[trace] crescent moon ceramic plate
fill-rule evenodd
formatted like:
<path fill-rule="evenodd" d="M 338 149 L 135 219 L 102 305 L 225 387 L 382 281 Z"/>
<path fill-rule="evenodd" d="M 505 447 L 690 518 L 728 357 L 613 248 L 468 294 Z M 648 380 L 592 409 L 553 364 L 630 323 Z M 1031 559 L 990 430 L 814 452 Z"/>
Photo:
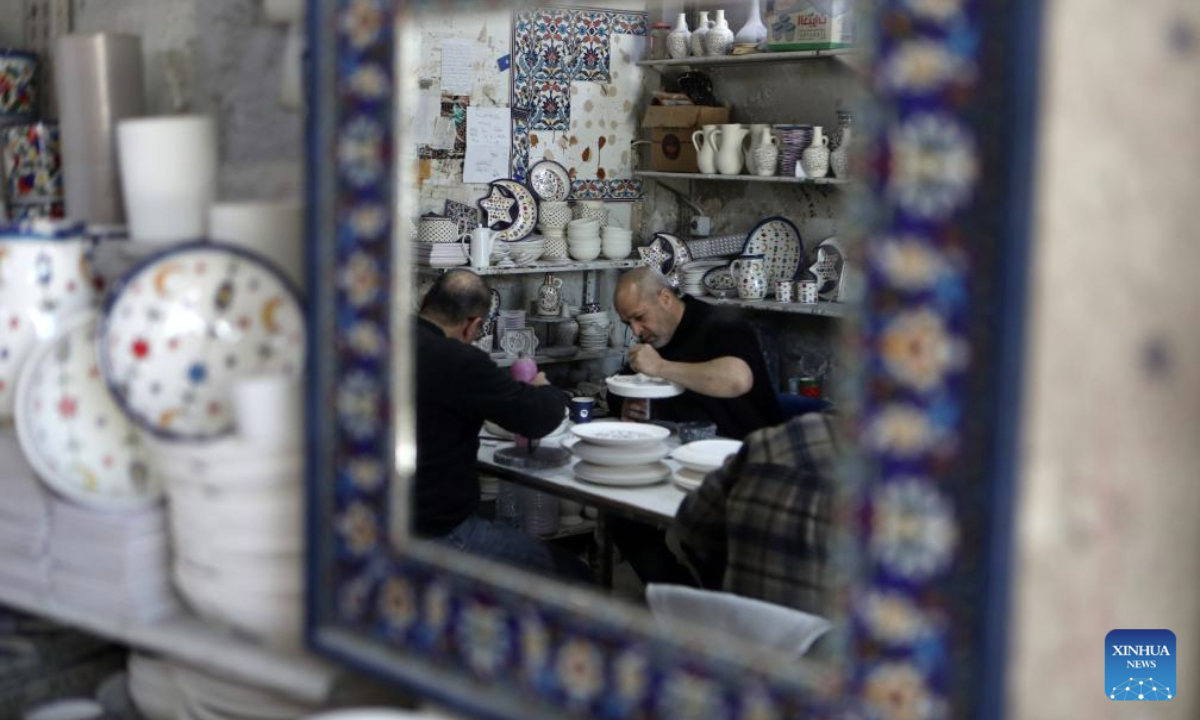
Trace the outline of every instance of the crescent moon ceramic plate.
<path fill-rule="evenodd" d="M 494 238 L 507 242 L 514 242 L 525 238 L 533 233 L 537 220 L 537 203 L 531 191 L 521 183 L 514 180 L 505 179 L 494 181 L 491 185 L 495 188 L 500 188 L 510 194 L 515 202 L 513 209 L 513 221 L 505 228 L 492 228 L 499 230 Z"/>
<path fill-rule="evenodd" d="M 793 280 L 797 278 L 805 255 L 802 240 L 796 225 L 782 215 L 762 220 L 748 235 L 742 249 L 742 255 L 763 255 L 768 287 L 772 287 L 775 280 Z"/>
<path fill-rule="evenodd" d="M 528 174 L 530 187 L 541 201 L 564 201 L 569 197 L 571 189 L 571 181 L 569 173 L 566 168 L 554 161 L 544 160 L 533 165 Z"/>
<path fill-rule="evenodd" d="M 98 343 L 101 372 L 115 398 L 137 424 L 157 436 L 178 440 L 212 438 L 231 432 L 233 421 L 230 394 L 238 377 L 265 375 L 300 376 L 304 363 L 305 341 L 304 315 L 296 290 L 280 272 L 261 258 L 237 247 L 203 241 L 179 246 L 149 257 L 128 272 L 103 307 Z"/>
<path fill-rule="evenodd" d="M 23 369 L 15 405 L 18 439 L 25 455 L 41 479 L 57 493 L 84 506 L 109 511 L 130 511 L 154 505 L 162 496 L 163 488 L 160 478 L 151 477 L 147 448 L 142 446 L 133 427 L 111 395 L 98 370 L 96 354 L 96 312 L 88 311 L 67 320 L 59 334 L 36 348 Z"/>

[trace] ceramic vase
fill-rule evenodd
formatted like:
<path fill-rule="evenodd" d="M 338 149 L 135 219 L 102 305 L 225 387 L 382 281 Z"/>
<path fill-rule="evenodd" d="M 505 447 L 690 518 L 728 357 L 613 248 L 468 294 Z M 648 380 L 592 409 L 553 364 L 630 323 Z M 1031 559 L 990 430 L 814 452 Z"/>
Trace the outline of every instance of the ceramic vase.
<path fill-rule="evenodd" d="M 770 142 L 766 142 L 758 146 L 754 151 L 754 174 L 761 176 L 771 176 L 775 175 L 779 155 L 778 142 L 778 138 L 771 136 Z"/>
<path fill-rule="evenodd" d="M 759 0 L 753 0 L 747 21 L 737 33 L 734 39 L 735 43 L 760 44 L 766 39 L 767 29 L 761 20 L 761 14 Z"/>
<path fill-rule="evenodd" d="M 764 142 L 768 142 L 773 137 L 771 133 L 769 124 L 752 124 L 748 126 L 749 128 L 749 142 L 744 148 L 745 166 L 748 173 L 754 175 L 758 175 L 758 168 L 755 159 L 755 154 L 758 149 Z"/>
<path fill-rule="evenodd" d="M 744 159 L 742 144 L 750 131 L 740 124 L 722 124 L 712 137 L 713 148 L 716 158 L 716 170 L 723 175 L 737 175 L 741 173 L 743 167 Z"/>
<path fill-rule="evenodd" d="M 667 51 L 670 57 L 674 59 L 682 59 L 687 57 L 689 53 L 689 44 L 691 33 L 687 25 L 685 13 L 679 13 L 676 24 L 666 39 Z"/>
<path fill-rule="evenodd" d="M 689 40 L 689 45 L 691 56 L 704 56 L 706 47 L 706 37 L 711 24 L 708 11 L 699 11 L 699 21 L 696 28 L 692 33 Z"/>
<path fill-rule="evenodd" d="M 697 162 L 700 174 L 716 174 L 716 159 L 712 142 L 713 134 L 717 132 L 720 126 L 716 125 L 706 125 L 692 134 L 692 141 L 697 153 Z"/>
<path fill-rule="evenodd" d="M 724 9 L 717 9 L 716 14 L 716 20 L 705 37 L 704 43 L 706 55 L 713 56 L 727 55 L 731 51 L 734 40 L 734 32 L 729 28 Z"/>
<path fill-rule="evenodd" d="M 829 171 L 830 155 L 828 148 L 828 138 L 824 135 L 821 127 L 815 127 L 812 143 L 801 155 L 801 164 L 806 176 L 813 179 L 826 177 Z"/>
<path fill-rule="evenodd" d="M 734 260 L 730 265 L 730 269 L 737 286 L 739 298 L 746 300 L 755 301 L 764 299 L 767 293 L 767 282 L 765 270 L 764 255 L 743 255 Z"/>
<path fill-rule="evenodd" d="M 567 347 L 574 346 L 577 341 L 579 333 L 579 326 L 576 320 L 569 317 L 562 322 L 555 324 L 553 331 L 554 345 L 560 347 Z"/>
<path fill-rule="evenodd" d="M 544 283 L 538 289 L 536 305 L 538 315 L 548 317 L 556 317 L 561 313 L 563 280 L 547 273 Z"/>

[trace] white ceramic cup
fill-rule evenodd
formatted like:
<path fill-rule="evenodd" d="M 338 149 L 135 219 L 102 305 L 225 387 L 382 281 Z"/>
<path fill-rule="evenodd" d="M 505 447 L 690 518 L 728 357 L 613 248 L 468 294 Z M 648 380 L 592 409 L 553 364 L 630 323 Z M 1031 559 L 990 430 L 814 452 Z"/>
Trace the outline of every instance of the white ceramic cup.
<path fill-rule="evenodd" d="M 818 296 L 817 283 L 814 281 L 801 281 L 796 283 L 799 303 L 812 304 L 818 302 Z"/>
<path fill-rule="evenodd" d="M 296 201 L 264 202 L 223 202 L 212 205 L 209 214 L 209 237 L 214 240 L 245 247 L 273 263 L 299 288 L 304 289 L 304 255 L 302 206 Z"/>
<path fill-rule="evenodd" d="M 470 232 L 470 261 L 473 268 L 480 269 L 488 269 L 495 236 L 495 232 L 485 227 L 477 227 Z"/>
<path fill-rule="evenodd" d="M 174 116 L 123 120 L 118 125 L 118 149 L 122 185 L 131 241 L 165 243 L 205 238 L 208 230 L 208 213 L 216 194 L 217 168 L 217 137 L 214 120 L 207 116 Z"/>
<path fill-rule="evenodd" d="M 297 448 L 302 445 L 304 405 L 302 386 L 300 380 L 280 375 L 262 375 L 238 379 L 232 385 L 232 397 L 238 437 L 253 444 L 269 448 Z"/>

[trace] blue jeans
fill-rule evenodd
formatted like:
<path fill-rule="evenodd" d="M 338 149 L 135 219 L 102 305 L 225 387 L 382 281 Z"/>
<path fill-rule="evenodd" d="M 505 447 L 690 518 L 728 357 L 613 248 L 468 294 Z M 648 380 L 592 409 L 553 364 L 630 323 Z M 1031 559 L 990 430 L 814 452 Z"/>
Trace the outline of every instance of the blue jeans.
<path fill-rule="evenodd" d="M 539 540 L 519 530 L 503 526 L 476 516 L 471 516 L 444 536 L 434 539 L 439 543 L 485 558 L 516 566 L 542 574 L 586 583 L 591 581 L 591 574 L 586 564 L 573 555 Z"/>

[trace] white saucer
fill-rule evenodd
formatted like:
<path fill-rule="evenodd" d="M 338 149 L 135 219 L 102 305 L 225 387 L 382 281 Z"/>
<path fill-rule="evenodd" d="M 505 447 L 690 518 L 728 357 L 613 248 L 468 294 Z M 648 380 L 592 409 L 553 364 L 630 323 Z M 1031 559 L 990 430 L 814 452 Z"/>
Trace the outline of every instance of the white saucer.
<path fill-rule="evenodd" d="M 672 453 L 670 457 L 689 469 L 704 473 L 717 469 L 724 463 L 727 457 L 740 451 L 743 442 L 734 440 L 722 439 L 712 439 L 693 442 L 676 448 Z"/>
<path fill-rule="evenodd" d="M 575 476 L 581 480 L 601 485 L 618 486 L 640 486 L 660 483 L 671 475 L 671 468 L 661 461 L 652 464 L 627 467 L 608 467 L 580 461 L 574 467 Z"/>

